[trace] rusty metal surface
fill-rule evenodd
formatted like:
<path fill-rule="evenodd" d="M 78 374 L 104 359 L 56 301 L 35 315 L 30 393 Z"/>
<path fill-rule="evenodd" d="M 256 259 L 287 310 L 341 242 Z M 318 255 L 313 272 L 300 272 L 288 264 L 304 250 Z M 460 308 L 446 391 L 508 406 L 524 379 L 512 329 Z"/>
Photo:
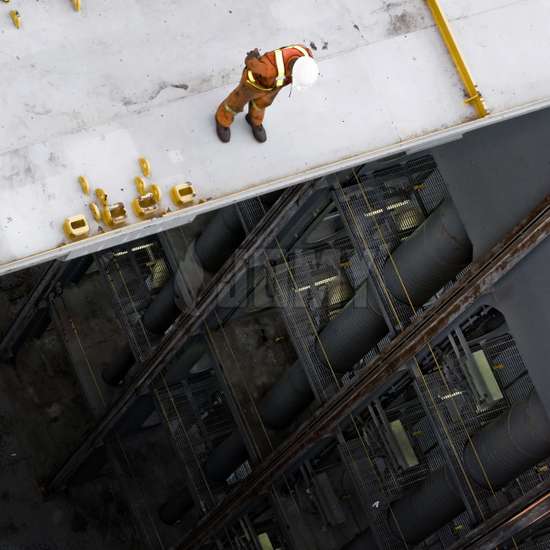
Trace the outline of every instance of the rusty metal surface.
<path fill-rule="evenodd" d="M 452 545 L 448 550 L 490 550 L 511 539 L 526 529 L 541 521 L 547 519 L 550 514 L 550 479 L 547 479 L 519 498 L 463 537 L 460 541 Z"/>
<path fill-rule="evenodd" d="M 97 445 L 101 444 L 113 426 L 140 393 L 164 368 L 196 330 L 225 294 L 230 291 L 235 280 L 247 270 L 248 265 L 263 248 L 269 244 L 279 232 L 281 225 L 287 221 L 295 211 L 300 201 L 310 195 L 314 188 L 314 184 L 306 184 L 287 189 L 258 225 L 246 238 L 238 252 L 230 258 L 212 279 L 195 303 L 193 310 L 182 313 L 149 359 L 143 363 L 142 370 L 128 386 L 119 398 L 94 428 L 84 437 L 82 442 L 65 463 L 51 478 L 45 489 L 45 494 L 50 494 L 63 488 L 74 473 Z"/>
<path fill-rule="evenodd" d="M 353 383 L 345 387 L 321 408 L 316 414 L 252 471 L 248 478 L 223 500 L 178 546 L 178 550 L 195 550 L 242 509 L 245 504 L 263 491 L 293 462 L 322 438 L 330 437 L 339 422 L 353 412 L 360 402 L 379 384 L 425 347 L 427 343 L 461 314 L 480 296 L 492 287 L 526 256 L 532 250 L 550 234 L 550 195 L 536 209 L 502 239 L 486 256 L 475 263 L 464 277 L 441 296 L 437 302 L 406 329 L 376 358 L 364 369 Z"/>

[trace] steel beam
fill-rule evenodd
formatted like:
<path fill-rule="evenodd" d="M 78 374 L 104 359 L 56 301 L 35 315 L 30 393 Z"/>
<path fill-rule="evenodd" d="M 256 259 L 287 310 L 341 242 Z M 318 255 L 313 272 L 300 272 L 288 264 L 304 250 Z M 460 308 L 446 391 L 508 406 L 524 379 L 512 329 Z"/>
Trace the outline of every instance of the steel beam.
<path fill-rule="evenodd" d="M 354 382 L 344 387 L 309 420 L 254 469 L 249 476 L 197 525 L 178 546 L 176 550 L 194 550 L 216 533 L 228 521 L 235 516 L 252 500 L 265 489 L 293 463 L 322 438 L 331 437 L 340 422 L 352 413 L 376 387 L 424 348 L 426 344 L 457 318 L 480 296 L 489 290 L 550 234 L 550 195 L 537 208 L 510 232 L 483 258 L 471 265 L 470 270 L 454 285 L 443 294 L 432 307 L 421 315 L 399 335 L 393 341 L 383 352 L 361 371 Z"/>
<path fill-rule="evenodd" d="M 550 478 L 542 482 L 507 506 L 492 517 L 467 534 L 459 541 L 450 547 L 449 550 L 491 550 L 510 540 L 521 532 L 537 523 L 546 519 L 550 516 Z"/>
<path fill-rule="evenodd" d="M 41 307 L 49 307 L 49 296 L 56 291 L 57 284 L 66 266 L 66 265 L 58 261 L 52 261 L 43 271 L 39 280 L 32 290 L 25 303 L 19 311 L 15 320 L 11 324 L 9 329 L 0 342 L 0 355 L 5 358 L 12 358 L 14 353 L 13 349 L 17 342 L 32 320 L 37 311 Z"/>
<path fill-rule="evenodd" d="M 113 426 L 118 421 L 134 400 L 165 367 L 198 328 L 206 317 L 216 306 L 221 298 L 230 291 L 233 282 L 246 271 L 250 262 L 267 246 L 271 243 L 280 230 L 281 226 L 288 221 L 298 207 L 299 202 L 311 193 L 314 186 L 310 184 L 298 186 L 288 189 L 284 193 L 252 232 L 246 238 L 239 251 L 230 258 L 213 278 L 198 298 L 193 309 L 182 313 L 165 336 L 151 357 L 144 362 L 142 370 L 129 384 L 123 393 L 99 422 L 86 436 L 79 446 L 45 486 L 45 493 L 50 494 L 64 488 L 74 473 L 85 460 L 97 445 L 101 444 Z"/>

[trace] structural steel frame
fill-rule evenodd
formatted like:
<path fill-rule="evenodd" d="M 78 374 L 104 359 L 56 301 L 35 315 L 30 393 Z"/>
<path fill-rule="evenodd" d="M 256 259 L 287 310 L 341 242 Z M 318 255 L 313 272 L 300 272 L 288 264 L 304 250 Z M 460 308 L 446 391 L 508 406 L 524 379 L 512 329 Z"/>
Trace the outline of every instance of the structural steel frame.
<path fill-rule="evenodd" d="M 332 437 L 341 420 L 354 412 L 358 405 L 386 378 L 399 369 L 419 352 L 443 329 L 456 319 L 479 297 L 495 285 L 527 255 L 547 238 L 550 233 L 550 196 L 548 196 L 531 213 L 490 250 L 486 256 L 473 264 L 465 275 L 442 295 L 433 306 L 421 315 L 391 342 L 389 346 L 362 371 L 353 382 L 344 387 L 293 434 L 261 463 L 256 466 L 248 477 L 213 510 L 177 545 L 177 550 L 195 550 L 217 532 L 228 521 L 242 511 L 248 501 L 252 500 L 264 490 L 302 455 L 322 439 Z"/>
<path fill-rule="evenodd" d="M 193 310 L 182 313 L 168 332 L 150 358 L 144 362 L 142 370 L 128 386 L 99 422 L 85 437 L 80 445 L 44 487 L 44 491 L 47 495 L 63 489 L 71 477 L 94 449 L 103 443 L 104 438 L 133 402 L 149 384 L 165 367 L 183 346 L 217 304 L 221 296 L 229 291 L 232 282 L 246 271 L 249 264 L 261 250 L 271 242 L 279 232 L 280 228 L 295 212 L 301 200 L 310 195 L 315 187 L 315 183 L 292 187 L 286 190 L 257 226 L 246 238 L 238 252 L 230 258 L 212 279 L 196 301 Z"/>

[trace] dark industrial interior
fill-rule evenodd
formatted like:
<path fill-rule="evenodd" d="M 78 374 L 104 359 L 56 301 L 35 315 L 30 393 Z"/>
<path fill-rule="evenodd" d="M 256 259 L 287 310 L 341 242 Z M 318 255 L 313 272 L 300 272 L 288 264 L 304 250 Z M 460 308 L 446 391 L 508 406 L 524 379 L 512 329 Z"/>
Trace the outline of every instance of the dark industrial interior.
<path fill-rule="evenodd" d="M 199 217 L 193 223 L 87 256 L 44 264 L 0 277 L 1 322 L 0 419 L 0 550 L 114 549 L 379 550 L 550 549 L 550 369 L 550 243 L 546 237 L 550 229 L 550 111 L 546 110 L 476 131 L 433 149 L 378 161 L 235 204 Z"/>

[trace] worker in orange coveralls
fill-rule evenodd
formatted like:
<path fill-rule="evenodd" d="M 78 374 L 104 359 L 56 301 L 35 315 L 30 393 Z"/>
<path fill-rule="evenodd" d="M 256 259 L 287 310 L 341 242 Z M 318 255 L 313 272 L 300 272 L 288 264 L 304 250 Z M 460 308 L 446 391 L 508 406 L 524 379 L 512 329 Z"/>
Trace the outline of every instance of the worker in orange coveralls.
<path fill-rule="evenodd" d="M 263 124 L 265 109 L 270 106 L 281 89 L 291 83 L 298 90 L 310 87 L 317 81 L 319 74 L 318 66 L 314 59 L 311 50 L 301 45 L 294 45 L 281 48 L 261 55 L 257 49 L 248 52 L 245 61 L 245 67 L 239 86 L 221 103 L 215 115 L 218 138 L 225 143 L 230 142 L 231 134 L 230 127 L 234 120 L 235 115 L 243 111 L 244 107 L 249 103 L 249 111 L 246 118 L 256 140 L 261 143 L 265 142 L 267 138 Z"/>

